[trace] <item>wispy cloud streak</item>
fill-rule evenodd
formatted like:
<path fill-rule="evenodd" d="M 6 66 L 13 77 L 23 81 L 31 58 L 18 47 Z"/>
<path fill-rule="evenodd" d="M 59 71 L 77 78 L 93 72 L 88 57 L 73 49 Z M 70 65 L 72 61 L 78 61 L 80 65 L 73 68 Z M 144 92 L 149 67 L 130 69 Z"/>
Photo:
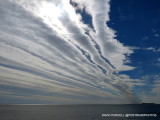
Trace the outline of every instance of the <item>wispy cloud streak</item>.
<path fill-rule="evenodd" d="M 79 103 L 88 103 L 95 98 L 95 103 L 105 103 L 105 99 L 108 98 L 108 102 L 114 101 L 122 99 L 129 95 L 128 99 L 132 99 L 132 88 L 135 86 L 140 86 L 144 84 L 139 80 L 133 80 L 129 78 L 122 78 L 113 74 L 116 71 L 131 70 L 133 67 L 126 65 L 127 57 L 133 52 L 130 48 L 125 46 L 113 37 L 115 37 L 115 31 L 108 27 L 106 23 L 109 19 L 109 1 L 104 1 L 88 0 L 90 1 L 78 0 L 73 1 L 65 0 L 40 0 L 42 1 L 34 0 L 30 1 L 24 0 L 0 0 L 0 13 L 1 17 L 0 22 L 1 27 L 0 32 L 0 85 L 4 87 L 1 91 L 7 91 L 8 95 L 0 94 L 4 97 L 26 98 L 29 96 L 34 99 L 37 97 L 38 99 L 47 100 L 50 102 L 53 100 L 69 103 L 70 100 Z M 85 8 L 86 12 L 91 15 L 94 29 L 83 23 L 81 14 L 76 12 L 76 9 L 82 9 Z M 17 94 L 10 91 L 13 91 L 13 87 L 16 88 Z M 72 6 L 71 2 L 77 3 L 77 6 Z M 134 101 L 127 100 L 123 102 L 132 102 Z M 22 96 L 23 92 L 25 96 Z M 44 95 L 48 93 L 48 96 Z M 30 92 L 27 91 L 34 91 Z"/>

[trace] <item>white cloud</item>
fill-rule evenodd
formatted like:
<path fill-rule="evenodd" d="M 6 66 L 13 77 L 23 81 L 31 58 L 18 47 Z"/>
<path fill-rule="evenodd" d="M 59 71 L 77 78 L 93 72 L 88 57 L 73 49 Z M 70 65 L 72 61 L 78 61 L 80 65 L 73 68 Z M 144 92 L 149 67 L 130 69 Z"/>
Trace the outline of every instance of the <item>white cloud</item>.
<path fill-rule="evenodd" d="M 139 80 L 132 80 L 126 75 L 117 76 L 112 73 L 115 71 L 131 70 L 133 67 L 125 65 L 126 61 L 130 61 L 126 58 L 133 52 L 130 47 L 127 47 L 114 38 L 115 36 L 115 31 L 108 27 L 106 23 L 109 19 L 109 9 L 110 11 L 109 1 L 83 0 L 76 0 L 82 9 L 84 6 L 87 11 L 92 17 L 95 31 L 90 28 L 81 21 L 82 17 L 81 15 L 76 13 L 75 8 L 69 4 L 69 0 L 55 0 L 39 1 L 35 0 L 31 1 L 17 0 L 0 0 L 0 13 L 1 17 L 0 22 L 1 27 L 0 32 L 0 81 L 2 86 L 8 86 L 8 90 L 12 91 L 12 87 L 16 87 L 18 89 L 24 88 L 26 90 L 31 90 L 44 91 L 52 94 L 53 97 L 57 96 L 63 99 L 63 95 L 72 96 L 74 100 L 77 97 L 85 97 L 90 96 L 90 100 L 97 97 L 103 101 L 107 97 L 113 99 L 123 99 L 126 95 L 129 101 L 133 99 L 132 90 L 133 86 L 140 86 L 144 84 Z M 84 33 L 88 30 L 90 35 Z M 98 48 L 95 47 L 97 44 Z M 14 96 L 14 94 L 10 96 Z"/>
<path fill-rule="evenodd" d="M 156 51 L 155 48 L 151 47 L 147 48 L 144 48 L 147 50 Z"/>
<path fill-rule="evenodd" d="M 157 49 L 153 47 L 149 47 L 147 48 L 143 48 L 143 50 L 146 50 L 156 52 L 160 52 L 160 48 Z"/>
<path fill-rule="evenodd" d="M 149 98 L 149 96 L 156 96 L 158 97 L 153 97 L 155 98 L 151 100 L 157 101 L 160 97 L 159 94 L 160 96 L 160 74 L 154 74 L 152 75 L 146 75 L 141 77 L 141 79 L 145 81 L 146 85 L 144 86 L 147 86 L 143 88 L 143 92 L 142 96 L 143 96 L 147 97 L 147 93 Z M 148 90 L 146 90 L 147 87 Z"/>
<path fill-rule="evenodd" d="M 146 36 L 141 38 L 144 40 L 148 40 L 150 38 Z"/>
<path fill-rule="evenodd" d="M 160 35 L 160 34 L 154 34 L 155 37 L 159 37 Z"/>
<path fill-rule="evenodd" d="M 84 6 L 87 12 L 91 15 L 93 20 L 92 19 L 93 25 L 94 27 L 96 32 L 95 35 L 95 41 L 100 45 L 102 52 L 103 55 L 115 66 L 117 70 L 126 70 L 133 69 L 133 67 L 125 65 L 125 60 L 127 60 L 127 56 L 125 55 L 129 55 L 134 52 L 132 50 L 130 47 L 128 47 L 125 46 L 113 37 L 115 37 L 115 31 L 107 26 L 106 23 L 107 22 L 109 21 L 109 15 L 110 9 L 109 2 L 111 1 L 107 0 L 108 1 L 104 0 L 99 1 L 95 0 L 91 0 L 87 1 L 83 0 L 75 0 L 75 2 Z"/>

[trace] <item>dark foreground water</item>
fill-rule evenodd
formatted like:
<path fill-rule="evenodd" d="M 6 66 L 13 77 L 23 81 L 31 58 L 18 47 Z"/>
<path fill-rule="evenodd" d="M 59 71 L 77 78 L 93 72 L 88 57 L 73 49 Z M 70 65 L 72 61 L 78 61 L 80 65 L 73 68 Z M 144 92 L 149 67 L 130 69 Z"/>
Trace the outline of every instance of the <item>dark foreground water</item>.
<path fill-rule="evenodd" d="M 160 120 L 160 105 L 0 105 L 0 120 Z"/>

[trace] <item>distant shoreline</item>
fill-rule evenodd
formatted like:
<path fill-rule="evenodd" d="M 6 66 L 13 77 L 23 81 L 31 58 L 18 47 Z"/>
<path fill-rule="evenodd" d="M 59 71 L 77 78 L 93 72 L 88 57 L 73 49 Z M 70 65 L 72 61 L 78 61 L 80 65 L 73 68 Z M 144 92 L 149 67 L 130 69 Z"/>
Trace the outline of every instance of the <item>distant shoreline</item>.
<path fill-rule="evenodd" d="M 50 106 L 48 105 L 55 106 L 76 106 L 74 105 L 81 106 L 89 106 L 93 105 L 91 106 L 102 105 L 160 105 L 160 104 L 154 103 L 138 103 L 136 104 L 0 104 L 1 105 L 32 105 L 39 106 L 37 105 L 41 106 L 45 105 Z"/>

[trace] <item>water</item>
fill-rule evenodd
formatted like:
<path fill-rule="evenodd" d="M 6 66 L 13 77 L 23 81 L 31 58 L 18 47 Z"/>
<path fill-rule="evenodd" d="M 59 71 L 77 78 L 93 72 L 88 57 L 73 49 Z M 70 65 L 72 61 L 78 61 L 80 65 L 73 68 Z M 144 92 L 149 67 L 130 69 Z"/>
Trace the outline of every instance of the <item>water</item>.
<path fill-rule="evenodd" d="M 0 120 L 160 120 L 160 105 L 155 104 L 157 105 L 0 105 Z"/>

